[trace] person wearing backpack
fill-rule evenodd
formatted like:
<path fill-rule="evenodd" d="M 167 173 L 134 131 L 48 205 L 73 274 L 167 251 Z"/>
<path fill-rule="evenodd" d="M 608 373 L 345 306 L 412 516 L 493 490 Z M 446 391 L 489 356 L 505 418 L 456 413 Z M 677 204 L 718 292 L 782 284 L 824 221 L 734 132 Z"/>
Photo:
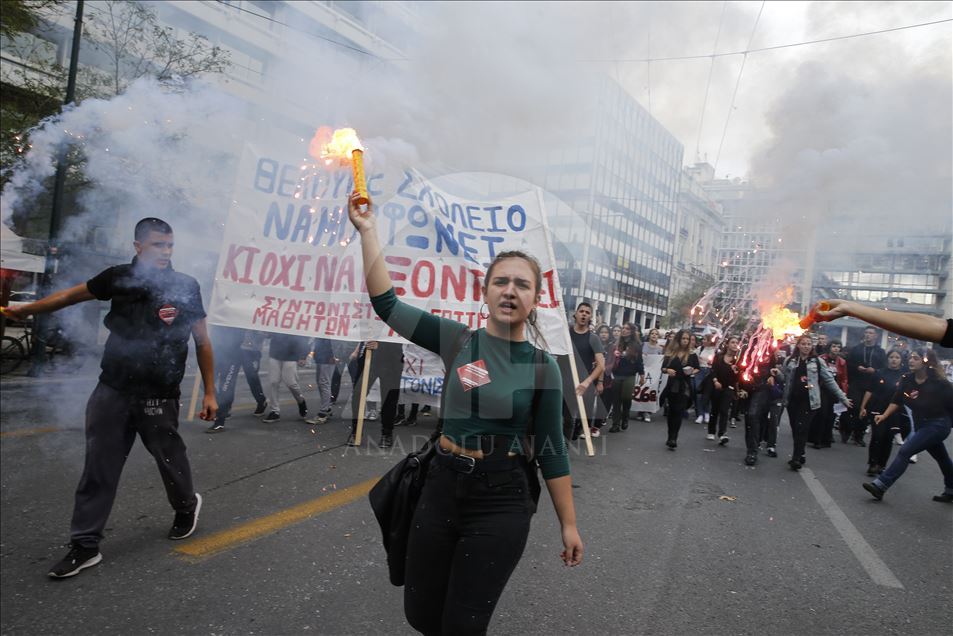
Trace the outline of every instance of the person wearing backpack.
<path fill-rule="evenodd" d="M 502 591 L 523 554 L 536 504 L 532 491 L 537 473 L 528 456 L 536 458 L 561 526 L 564 564 L 574 566 L 582 562 L 583 544 L 577 529 L 567 451 L 561 428 L 562 392 L 558 365 L 550 355 L 535 348 L 527 339 L 528 332 L 534 329 L 542 282 L 540 267 L 532 257 L 517 251 L 499 252 L 488 267 L 483 285 L 486 327 L 469 333 L 464 325 L 399 302 L 385 265 L 371 201 L 362 209 L 355 191 L 349 201 L 349 219 L 360 234 L 366 285 L 375 312 L 401 336 L 431 351 L 447 356 L 448 381 L 441 395 L 442 433 L 438 439 L 438 450 L 429 467 L 408 535 L 404 595 L 405 616 L 412 627 L 424 634 L 485 634 Z M 525 436 L 531 421 L 536 435 L 531 441 Z"/>

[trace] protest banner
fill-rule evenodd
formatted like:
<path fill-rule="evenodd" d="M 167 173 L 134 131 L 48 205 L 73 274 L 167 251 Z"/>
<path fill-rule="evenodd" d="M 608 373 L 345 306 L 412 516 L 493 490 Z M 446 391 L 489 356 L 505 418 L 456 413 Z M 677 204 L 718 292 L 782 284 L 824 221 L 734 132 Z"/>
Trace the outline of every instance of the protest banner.
<path fill-rule="evenodd" d="M 312 165 L 279 161 L 246 148 L 239 169 L 236 190 L 227 220 L 209 308 L 209 323 L 264 331 L 343 340 L 402 341 L 373 311 L 364 284 L 359 240 L 347 217 L 346 200 L 351 187 L 349 171 L 312 171 Z M 454 195 L 455 176 L 431 181 L 410 168 L 395 174 L 368 173 L 368 189 L 376 204 L 376 215 L 387 267 L 399 299 L 431 313 L 459 321 L 474 330 L 485 325 L 480 313 L 482 279 L 487 265 L 499 251 L 518 248 L 538 258 L 543 272 L 542 298 L 538 311 L 538 325 L 552 354 L 568 353 L 568 338 L 557 272 L 549 243 L 541 197 L 532 189 L 498 198 Z M 474 191 L 472 177 L 462 176 L 459 190 Z"/>
<path fill-rule="evenodd" d="M 659 410 L 659 399 L 669 377 L 661 372 L 661 368 L 664 356 L 660 354 L 643 354 L 643 361 L 645 372 L 645 383 L 641 386 L 636 386 L 633 394 L 632 411 L 654 413 Z"/>

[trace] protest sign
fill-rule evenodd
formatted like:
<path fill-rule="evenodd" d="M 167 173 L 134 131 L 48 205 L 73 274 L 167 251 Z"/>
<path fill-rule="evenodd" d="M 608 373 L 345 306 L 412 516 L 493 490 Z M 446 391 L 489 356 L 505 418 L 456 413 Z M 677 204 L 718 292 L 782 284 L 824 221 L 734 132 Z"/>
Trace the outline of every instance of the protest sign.
<path fill-rule="evenodd" d="M 661 372 L 661 367 L 664 356 L 660 354 L 643 354 L 643 361 L 646 375 L 644 385 L 635 387 L 633 394 L 632 411 L 655 413 L 659 408 L 659 399 L 669 377 Z"/>
<path fill-rule="evenodd" d="M 273 332 L 347 340 L 402 341 L 375 315 L 364 286 L 359 238 L 347 218 L 346 201 L 351 187 L 349 171 L 323 171 L 308 163 L 281 161 L 246 148 L 239 168 L 236 189 L 228 216 L 208 312 L 210 323 Z M 481 314 L 483 274 L 492 258 L 503 250 L 520 249 L 538 258 L 543 272 L 542 294 L 537 323 L 552 354 L 568 353 L 568 338 L 558 278 L 552 254 L 541 196 L 533 189 L 494 198 L 475 193 L 473 175 L 430 180 L 410 168 L 388 174 L 368 172 L 368 189 L 376 204 L 375 212 L 387 267 L 399 299 L 433 314 L 459 321 L 474 330 L 486 324 Z"/>

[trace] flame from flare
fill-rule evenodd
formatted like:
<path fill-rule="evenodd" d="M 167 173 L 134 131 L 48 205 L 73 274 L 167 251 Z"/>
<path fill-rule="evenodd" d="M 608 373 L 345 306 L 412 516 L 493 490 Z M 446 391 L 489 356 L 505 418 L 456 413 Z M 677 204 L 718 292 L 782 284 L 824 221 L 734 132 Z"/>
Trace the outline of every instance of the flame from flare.
<path fill-rule="evenodd" d="M 784 307 L 775 307 L 762 314 L 762 323 L 764 327 L 770 329 L 776 338 L 780 338 L 786 335 L 800 336 L 804 331 L 799 325 L 800 317 L 795 313 Z"/>
<path fill-rule="evenodd" d="M 309 145 L 309 154 L 316 159 L 338 159 L 344 161 L 350 161 L 354 150 L 365 150 L 354 128 L 345 128 L 337 129 L 332 132 L 328 126 L 321 126 L 316 132 Z"/>

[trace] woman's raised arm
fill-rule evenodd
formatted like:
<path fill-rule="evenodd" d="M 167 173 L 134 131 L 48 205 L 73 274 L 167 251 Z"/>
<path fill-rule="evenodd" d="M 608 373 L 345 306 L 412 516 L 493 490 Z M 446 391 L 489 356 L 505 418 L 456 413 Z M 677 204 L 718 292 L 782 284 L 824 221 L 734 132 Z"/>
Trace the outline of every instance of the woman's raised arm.
<path fill-rule="evenodd" d="M 357 198 L 361 195 L 356 191 L 349 196 L 348 207 L 349 219 L 360 234 L 363 260 L 363 265 L 368 292 L 370 297 L 380 296 L 392 288 L 392 283 L 386 268 L 376 229 L 376 223 L 372 201 L 368 197 L 368 202 L 363 210 L 361 205 L 357 204 Z"/>

